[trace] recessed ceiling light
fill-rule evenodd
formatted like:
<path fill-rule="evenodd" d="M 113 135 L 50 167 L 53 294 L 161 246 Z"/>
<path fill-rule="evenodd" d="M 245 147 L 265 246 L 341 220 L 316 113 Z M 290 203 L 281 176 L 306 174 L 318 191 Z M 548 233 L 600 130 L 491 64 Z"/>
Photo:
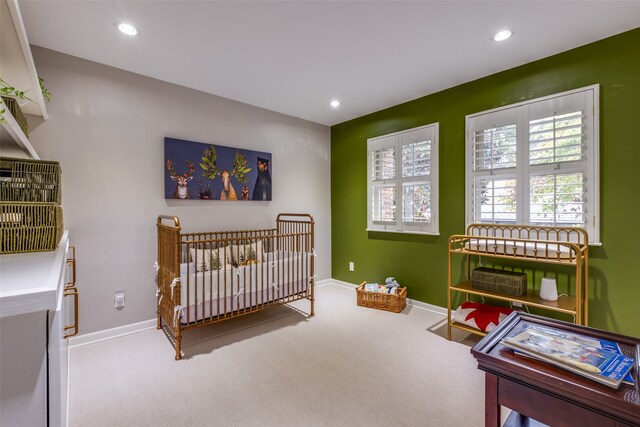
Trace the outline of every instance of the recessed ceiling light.
<path fill-rule="evenodd" d="M 334 108 L 336 108 L 340 106 L 341 104 L 341 102 L 337 100 L 333 100 L 330 102 L 330 106 Z"/>
<path fill-rule="evenodd" d="M 493 41 L 498 42 L 504 41 L 508 39 L 513 35 L 513 31 L 509 30 L 504 30 L 497 32 L 492 38 Z"/>
<path fill-rule="evenodd" d="M 138 34 L 138 30 L 133 26 L 130 24 L 122 22 L 123 23 L 118 23 L 117 26 L 118 30 L 125 34 L 130 36 L 134 36 Z"/>

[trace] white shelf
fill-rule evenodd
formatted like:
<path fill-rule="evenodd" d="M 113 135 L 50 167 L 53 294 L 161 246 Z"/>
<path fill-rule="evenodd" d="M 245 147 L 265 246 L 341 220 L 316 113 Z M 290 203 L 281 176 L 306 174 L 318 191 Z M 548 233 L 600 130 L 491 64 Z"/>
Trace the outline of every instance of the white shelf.
<path fill-rule="evenodd" d="M 23 152 L 29 157 L 35 159 L 40 159 L 40 158 L 35 150 L 11 113 L 3 102 L 0 102 L 0 110 L 5 109 L 4 117 L 7 122 L 2 124 L 3 130 L 0 136 L 0 148 L 4 157 L 21 157 L 19 152 Z M 15 145 L 17 145 L 18 150 L 15 149 Z"/>
<path fill-rule="evenodd" d="M 56 310 L 59 293 L 64 291 L 58 286 L 61 282 L 61 276 L 65 270 L 65 257 L 69 246 L 68 231 L 65 231 L 56 251 L 31 253 L 0 255 L 0 317 L 4 317 L 49 310 Z"/>
<path fill-rule="evenodd" d="M 48 118 L 45 102 L 39 83 L 38 76 L 30 49 L 29 43 L 17 0 L 0 0 L 0 77 L 12 86 L 27 92 L 27 96 L 34 101 L 26 104 L 22 109 L 25 114 L 30 114 Z"/>
<path fill-rule="evenodd" d="M 22 91 L 26 91 L 27 96 L 35 102 L 28 102 L 22 107 L 22 111 L 27 114 L 48 118 L 45 102 L 39 83 L 38 76 L 30 49 L 29 43 L 17 0 L 0 0 L 0 77 L 8 84 Z M 40 158 L 26 136 L 4 104 L 0 102 L 0 109 L 5 108 L 4 116 L 7 122 L 0 127 L 0 149 L 4 157 L 29 157 L 35 159 Z"/>

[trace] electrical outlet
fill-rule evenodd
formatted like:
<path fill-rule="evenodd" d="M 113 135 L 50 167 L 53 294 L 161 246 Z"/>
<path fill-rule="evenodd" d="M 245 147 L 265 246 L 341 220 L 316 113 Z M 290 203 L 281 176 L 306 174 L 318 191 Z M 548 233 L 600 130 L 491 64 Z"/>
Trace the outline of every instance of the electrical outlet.
<path fill-rule="evenodd" d="M 114 295 L 114 305 L 116 309 L 120 309 L 125 307 L 125 291 L 116 291 Z"/>
<path fill-rule="evenodd" d="M 354 266 L 354 262 L 349 262 L 349 270 L 350 272 L 354 272 L 355 268 Z"/>

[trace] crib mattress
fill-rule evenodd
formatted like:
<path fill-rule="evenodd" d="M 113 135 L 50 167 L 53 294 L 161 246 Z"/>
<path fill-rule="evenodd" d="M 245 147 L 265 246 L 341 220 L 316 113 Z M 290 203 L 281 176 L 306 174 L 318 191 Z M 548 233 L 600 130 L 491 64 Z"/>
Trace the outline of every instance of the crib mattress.
<path fill-rule="evenodd" d="M 566 245 L 536 243 L 534 242 L 529 243 L 508 241 L 497 239 L 488 238 L 486 239 L 483 238 L 479 239 L 472 239 L 465 243 L 465 249 L 482 253 L 515 256 L 525 256 L 529 258 L 550 258 L 567 260 L 575 258 L 575 253 Z M 514 245 L 515 247 L 515 255 L 514 252 Z"/>
<path fill-rule="evenodd" d="M 181 275 L 181 303 L 182 309 L 179 314 L 181 323 L 186 324 L 199 320 L 269 303 L 307 291 L 311 278 L 311 254 L 302 255 L 297 254 L 285 256 L 266 256 L 267 261 L 236 268 L 231 266 L 221 270 L 187 274 Z"/>

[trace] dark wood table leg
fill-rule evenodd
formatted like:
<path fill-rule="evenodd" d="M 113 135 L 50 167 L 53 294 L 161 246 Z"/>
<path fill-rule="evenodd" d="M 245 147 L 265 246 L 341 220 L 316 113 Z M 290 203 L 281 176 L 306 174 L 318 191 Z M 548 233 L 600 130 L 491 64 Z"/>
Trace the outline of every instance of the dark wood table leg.
<path fill-rule="evenodd" d="M 495 375 L 487 372 L 485 375 L 485 427 L 500 427 L 500 406 L 498 400 L 498 377 Z"/>

